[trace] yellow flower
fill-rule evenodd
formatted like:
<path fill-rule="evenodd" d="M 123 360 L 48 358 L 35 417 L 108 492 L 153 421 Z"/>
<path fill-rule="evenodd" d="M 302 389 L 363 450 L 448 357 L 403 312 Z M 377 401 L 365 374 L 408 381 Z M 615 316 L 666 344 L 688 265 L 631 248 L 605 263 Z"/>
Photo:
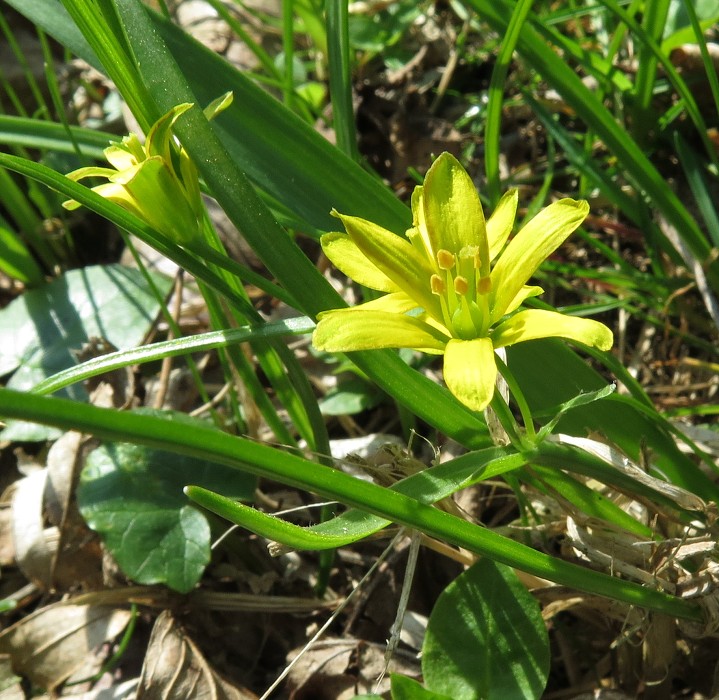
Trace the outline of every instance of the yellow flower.
<path fill-rule="evenodd" d="M 204 217 L 204 212 L 196 168 L 185 150 L 172 135 L 172 128 L 178 118 L 194 105 L 185 103 L 174 107 L 152 126 L 143 146 L 137 134 L 131 133 L 118 144 L 114 144 L 103 151 L 112 168 L 96 167 L 83 167 L 66 175 L 75 182 L 88 177 L 107 177 L 107 182 L 92 188 L 95 192 L 116 203 L 142 219 L 155 230 L 172 238 L 184 245 L 191 245 L 198 240 Z M 204 109 L 206 116 L 210 119 L 231 104 L 232 96 L 229 92 Z M 71 210 L 80 206 L 79 202 L 70 200 L 63 203 L 64 207 Z"/>
<path fill-rule="evenodd" d="M 332 352 L 406 347 L 444 355 L 444 380 L 453 395 L 473 410 L 483 410 L 492 399 L 497 372 L 494 350 L 516 343 L 544 337 L 562 337 L 606 350 L 612 347 L 613 335 L 605 325 L 593 320 L 566 316 L 549 310 L 517 310 L 526 299 L 544 292 L 540 287 L 525 285 L 540 265 L 581 223 L 589 211 L 587 203 L 564 198 L 543 209 L 507 244 L 516 214 L 517 190 L 504 194 L 492 216 L 486 222 L 474 183 L 458 161 L 448 153 L 441 154 L 429 169 L 423 185 L 416 188 L 412 197 L 413 224 L 406 239 L 364 219 L 337 214 L 348 233 L 328 233 L 321 238 L 323 250 L 336 267 L 364 286 L 387 293 L 379 298 L 352 308 L 322 312 L 312 338 L 316 348 Z"/>

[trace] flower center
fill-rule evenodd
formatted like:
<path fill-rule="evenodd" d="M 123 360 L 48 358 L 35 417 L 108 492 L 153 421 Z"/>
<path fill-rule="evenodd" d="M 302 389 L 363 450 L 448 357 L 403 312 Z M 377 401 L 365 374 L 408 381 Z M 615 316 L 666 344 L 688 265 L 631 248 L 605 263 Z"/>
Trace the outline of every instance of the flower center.
<path fill-rule="evenodd" d="M 433 274 L 430 281 L 432 293 L 439 296 L 444 324 L 455 337 L 466 340 L 484 336 L 488 333 L 489 317 L 487 295 L 491 288 L 491 281 L 488 275 L 482 277 L 481 262 L 478 248 L 474 246 L 465 246 L 456 255 L 445 249 L 440 249 L 435 257 L 441 274 Z"/>

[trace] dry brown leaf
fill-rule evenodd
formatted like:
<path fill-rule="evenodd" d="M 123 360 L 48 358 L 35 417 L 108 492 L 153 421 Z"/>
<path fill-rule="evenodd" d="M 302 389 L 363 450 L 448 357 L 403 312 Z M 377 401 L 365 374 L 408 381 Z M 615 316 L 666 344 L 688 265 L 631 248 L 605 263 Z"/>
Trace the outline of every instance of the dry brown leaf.
<path fill-rule="evenodd" d="M 130 612 L 105 606 L 93 606 L 58 603 L 39 610 L 24 618 L 0 634 L 0 652 L 11 655 L 13 671 L 27 678 L 35 686 L 52 690 L 86 664 L 93 654 L 102 644 L 115 638 L 130 621 Z M 98 657 L 95 670 L 99 670 L 104 659 Z"/>
<path fill-rule="evenodd" d="M 330 639 L 316 644 L 306 652 L 290 672 L 287 679 L 287 688 L 293 700 L 349 700 L 357 694 L 375 692 L 382 694 L 389 691 L 389 673 L 385 677 L 376 691 L 375 686 L 385 667 L 385 646 L 354 639 Z M 414 655 L 399 651 L 395 653 L 389 668 L 390 673 L 397 673 L 416 678 L 420 675 L 419 663 Z M 289 657 L 295 657 L 300 650 L 295 650 Z"/>
<path fill-rule="evenodd" d="M 54 589 L 66 591 L 80 586 L 95 590 L 102 586 L 102 552 L 98 537 L 89 529 L 79 513 L 74 497 L 74 492 L 88 445 L 87 438 L 80 433 L 68 431 L 50 447 L 47 458 L 47 479 L 44 495 L 45 512 L 50 523 L 59 528 L 59 543 L 52 563 L 51 580 Z"/>
<path fill-rule="evenodd" d="M 186 700 L 190 698 L 194 700 L 256 700 L 257 696 L 249 691 L 235 686 L 221 678 L 209 665 L 200 651 L 191 639 L 187 636 L 168 611 L 164 611 L 156 620 L 145 657 L 136 700 Z"/>
<path fill-rule="evenodd" d="M 0 569 L 15 563 L 16 556 L 13 538 L 13 529 L 12 508 L 0 506 Z"/>
<path fill-rule="evenodd" d="M 52 525 L 60 526 L 72 494 L 76 474 L 79 470 L 80 452 L 84 439 L 82 434 L 77 432 L 66 432 L 49 449 L 46 462 L 48 472 L 44 490 L 44 502 L 47 518 Z"/>
<path fill-rule="evenodd" d="M 43 495 L 47 478 L 47 469 L 41 469 L 33 472 L 15 484 L 12 503 L 12 530 L 17 564 L 27 578 L 42 589 L 48 589 L 50 584 L 52 563 L 57 549 L 58 532 L 56 528 L 45 528 L 43 516 Z"/>
<path fill-rule="evenodd" d="M 139 678 L 134 678 L 123 682 L 115 684 L 109 687 L 96 687 L 89 691 L 79 693 L 75 695 L 62 693 L 63 700 L 134 700 L 137 686 L 139 682 Z M 0 700 L 4 700 L 1 695 Z"/>

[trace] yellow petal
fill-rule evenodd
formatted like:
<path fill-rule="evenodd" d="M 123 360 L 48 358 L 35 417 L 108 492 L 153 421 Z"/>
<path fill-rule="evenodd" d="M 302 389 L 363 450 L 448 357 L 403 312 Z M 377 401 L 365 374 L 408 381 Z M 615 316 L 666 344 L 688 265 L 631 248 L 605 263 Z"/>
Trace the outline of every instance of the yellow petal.
<path fill-rule="evenodd" d="M 450 340 L 445 350 L 444 369 L 444 379 L 448 388 L 459 400 L 470 408 L 479 411 L 484 409 L 489 403 L 493 397 L 497 372 L 492 341 L 487 337 L 470 340 Z"/>
<path fill-rule="evenodd" d="M 146 155 L 136 136 L 132 133 L 129 137 L 125 137 L 122 143 L 111 145 L 103 151 L 106 159 L 116 170 L 121 171 L 134 166 L 141 162 L 145 159 Z M 131 137 L 134 137 L 141 152 L 141 157 L 139 158 L 127 148 L 127 143 Z"/>
<path fill-rule="evenodd" d="M 396 292 L 400 288 L 365 256 L 349 235 L 337 232 L 324 234 L 320 240 L 324 252 L 333 265 L 349 277 L 365 287 L 385 292 Z"/>
<path fill-rule="evenodd" d="M 417 301 L 417 305 L 422 307 L 436 318 L 442 318 L 438 299 L 431 293 L 430 278 L 434 271 L 427 260 L 405 239 L 371 222 L 360 218 L 338 214 L 352 240 L 366 257 L 403 291 Z"/>
<path fill-rule="evenodd" d="M 193 103 L 182 103 L 172 108 L 157 121 L 151 128 L 148 134 L 145 146 L 145 150 L 149 156 L 154 156 L 158 155 L 168 162 L 172 160 L 172 151 L 174 144 L 171 129 L 174 124 L 180 116 L 193 107 Z"/>
<path fill-rule="evenodd" d="M 407 231 L 407 238 L 416 249 L 434 265 L 436 261 L 436 252 L 430 239 L 425 218 L 423 187 L 419 185 L 414 188 L 411 198 L 411 206 L 413 217 L 413 227 Z"/>
<path fill-rule="evenodd" d="M 488 256 L 488 250 L 484 217 L 480 200 L 474 183 L 462 165 L 451 154 L 444 152 L 433 163 L 426 175 L 421 199 L 425 217 L 425 223 L 434 254 L 442 248 L 456 254 L 466 246 L 478 247 L 480 256 L 484 261 Z"/>
<path fill-rule="evenodd" d="M 65 176 L 74 181 L 78 181 L 84 178 L 91 177 L 103 177 L 108 178 L 116 174 L 115 170 L 108 168 L 93 166 L 79 168 Z"/>
<path fill-rule="evenodd" d="M 531 286 L 525 285 L 520 290 L 515 297 L 510 303 L 505 313 L 511 313 L 517 309 L 526 299 L 543 294 L 544 290 L 538 286 Z"/>
<path fill-rule="evenodd" d="M 135 199 L 127 190 L 123 185 L 112 182 L 108 182 L 97 186 L 91 189 L 97 194 L 119 205 L 126 210 L 142 219 L 145 218 L 142 210 Z"/>
<path fill-rule="evenodd" d="M 613 343 L 613 334 L 607 326 L 595 320 L 568 316 L 554 311 L 538 310 L 525 310 L 516 314 L 498 326 L 491 335 L 495 347 L 502 347 L 529 340 L 548 337 L 560 337 L 576 341 L 603 350 L 609 350 Z"/>
<path fill-rule="evenodd" d="M 491 293 L 490 303 L 492 324 L 506 314 L 510 304 L 522 287 L 546 258 L 580 225 L 589 211 L 587 202 L 563 199 L 550 205 L 537 214 L 512 240 L 499 258 L 491 274 Z"/>
<path fill-rule="evenodd" d="M 410 316 L 382 311 L 366 311 L 354 309 L 340 309 L 321 313 L 312 340 L 317 349 L 332 352 L 346 352 L 360 350 L 403 347 L 439 351 L 443 349 L 448 339 L 431 326 Z"/>
<path fill-rule="evenodd" d="M 503 195 L 486 224 L 490 260 L 494 260 L 502 250 L 512 230 L 515 219 L 518 201 L 518 190 L 512 189 Z"/>
<path fill-rule="evenodd" d="M 417 302 L 403 292 L 396 292 L 383 295 L 376 299 L 348 308 L 347 311 L 355 311 L 359 310 L 368 311 L 381 311 L 398 314 L 404 314 L 417 308 Z"/>
<path fill-rule="evenodd" d="M 203 109 L 203 113 L 208 120 L 212 120 L 219 114 L 228 108 L 233 102 L 233 91 L 229 91 L 214 100 Z"/>
<path fill-rule="evenodd" d="M 146 159 L 141 165 L 113 176 L 110 183 L 120 185 L 126 193 L 115 194 L 108 189 L 103 191 L 100 187 L 94 189 L 100 194 L 112 199 L 126 208 L 136 213 L 156 230 L 185 245 L 194 244 L 198 239 L 200 226 L 192 203 L 188 201 L 185 190 L 170 165 L 158 156 Z"/>

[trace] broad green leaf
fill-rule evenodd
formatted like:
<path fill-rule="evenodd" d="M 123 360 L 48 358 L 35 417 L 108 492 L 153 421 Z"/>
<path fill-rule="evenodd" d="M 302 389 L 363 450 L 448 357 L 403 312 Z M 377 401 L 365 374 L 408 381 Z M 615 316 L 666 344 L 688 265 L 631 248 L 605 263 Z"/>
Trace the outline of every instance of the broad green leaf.
<path fill-rule="evenodd" d="M 77 494 L 80 511 L 90 527 L 101 535 L 109 551 L 127 576 L 140 584 L 162 583 L 179 592 L 188 592 L 199 581 L 210 558 L 210 529 L 205 516 L 189 503 L 182 490 L 183 485 L 189 480 L 222 490 L 236 498 L 252 498 L 255 485 L 254 478 L 242 472 L 191 457 L 124 443 L 105 443 L 89 455 L 79 483 Z M 188 430 L 198 423 L 188 420 Z"/>
<path fill-rule="evenodd" d="M 28 291 L 16 299 L 0 312 L 0 335 L 7 340 L 0 346 L 0 376 L 18 370 L 9 383 L 10 388 L 27 389 L 54 373 L 77 363 L 71 352 L 78 349 L 92 337 L 103 338 L 120 349 L 133 347 L 141 341 L 158 311 L 158 302 L 151 294 L 145 279 L 138 270 L 115 265 L 108 265 L 72 270 L 39 289 Z M 170 279 L 155 275 L 153 280 L 163 294 L 169 290 Z"/>
<path fill-rule="evenodd" d="M 550 660 L 548 634 L 537 602 L 511 568 L 483 559 L 455 579 L 440 596 L 430 616 L 422 650 L 422 669 L 427 688 L 457 700 L 503 700 L 507 698 L 534 700 L 540 696 L 546 684 Z"/>
<path fill-rule="evenodd" d="M 682 42 L 690 43 L 694 39 L 689 17 L 685 5 L 685 0 L 670 0 L 667 20 L 664 25 L 663 32 L 663 41 L 662 48 L 668 53 L 675 46 Z M 719 20 L 719 0 L 691 0 L 698 20 L 703 24 L 711 26 Z M 685 32 L 682 37 L 675 36 L 681 32 Z"/>
<path fill-rule="evenodd" d="M 381 402 L 383 395 L 375 386 L 360 378 L 356 377 L 340 383 L 335 389 L 331 391 L 319 402 L 322 414 L 326 416 L 349 415 L 354 415 L 368 409 L 372 408 Z"/>
<path fill-rule="evenodd" d="M 446 695 L 442 695 L 428 690 L 417 681 L 411 678 L 394 673 L 391 677 L 391 694 L 392 700 L 452 700 Z"/>
<path fill-rule="evenodd" d="M 51 375 L 78 364 L 74 354 L 93 338 L 100 338 L 120 349 L 129 349 L 139 344 L 147 333 L 159 310 L 159 302 L 153 295 L 143 275 L 137 270 L 117 265 L 108 265 L 72 270 L 42 287 L 27 291 L 0 312 L 0 335 L 4 340 L 0 347 L 0 375 L 13 373 L 6 386 L 19 390 L 28 390 Z M 3 439 L 41 440 L 49 436 L 47 431 L 16 423 L 3 430 Z M 61 391 L 76 400 L 87 400 L 86 392 L 80 384 Z M 171 280 L 158 275 L 152 275 L 152 279 L 163 296 L 169 289 Z"/>

